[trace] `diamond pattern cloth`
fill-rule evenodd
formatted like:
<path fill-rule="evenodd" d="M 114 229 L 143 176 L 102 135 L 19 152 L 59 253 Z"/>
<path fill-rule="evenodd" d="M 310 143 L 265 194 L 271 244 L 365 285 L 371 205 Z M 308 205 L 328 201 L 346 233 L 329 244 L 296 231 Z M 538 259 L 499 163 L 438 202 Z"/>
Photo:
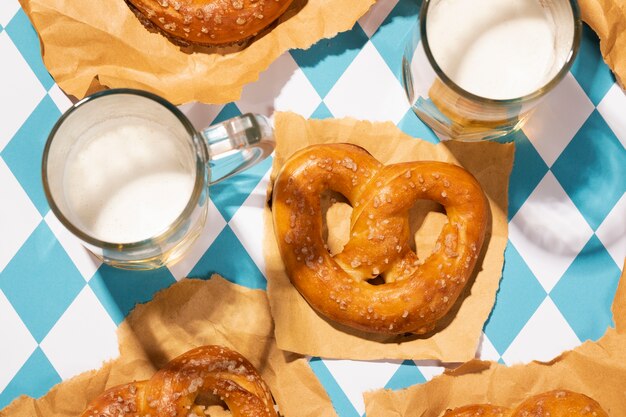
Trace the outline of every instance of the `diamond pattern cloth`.
<path fill-rule="evenodd" d="M 42 64 L 38 39 L 17 0 L 0 1 L 0 242 L 0 409 L 21 394 L 39 397 L 55 384 L 117 355 L 115 329 L 136 303 L 149 301 L 155 292 L 186 276 L 208 277 L 215 272 L 250 288 L 266 288 L 261 240 L 262 213 L 271 160 L 211 189 L 210 222 L 190 254 L 176 266 L 145 273 L 120 271 L 98 263 L 60 224 L 47 207 L 40 180 L 41 153 L 51 126 L 71 104 L 51 78 Z M 580 53 L 569 75 L 544 102 L 522 132 L 516 134 L 516 158 L 510 185 L 510 241 L 506 251 L 503 277 L 494 310 L 486 324 L 477 356 L 508 364 L 551 357 L 586 340 L 598 338 L 611 323 L 610 307 L 626 252 L 626 97 L 601 59 L 596 35 L 586 27 Z M 405 36 L 416 22 L 419 2 L 408 0 L 382 0 L 350 30 L 305 51 L 295 50 L 280 57 L 254 84 L 247 86 L 240 101 L 222 106 L 190 104 L 181 107 L 198 127 L 250 111 L 270 115 L 277 110 L 289 110 L 311 118 L 344 117 L 392 121 L 409 134 L 436 143 L 437 137 L 414 116 L 400 84 L 400 66 Z M 429 362 L 355 362 L 311 358 L 310 365 L 327 389 L 341 417 L 363 416 L 362 391 L 383 387 L 399 388 L 426 381 L 442 372 L 440 364 Z"/>

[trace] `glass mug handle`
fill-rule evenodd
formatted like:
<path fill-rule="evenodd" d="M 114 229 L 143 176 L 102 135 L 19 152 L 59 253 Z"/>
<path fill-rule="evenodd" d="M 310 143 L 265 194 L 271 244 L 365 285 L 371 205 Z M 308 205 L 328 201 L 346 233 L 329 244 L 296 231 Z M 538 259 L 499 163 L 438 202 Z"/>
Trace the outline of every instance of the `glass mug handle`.
<path fill-rule="evenodd" d="M 276 146 L 270 121 L 263 115 L 249 113 L 225 121 L 202 130 L 201 134 L 205 140 L 209 151 L 209 161 L 212 171 L 209 185 L 213 185 L 249 168 L 267 158 L 273 151 Z"/>

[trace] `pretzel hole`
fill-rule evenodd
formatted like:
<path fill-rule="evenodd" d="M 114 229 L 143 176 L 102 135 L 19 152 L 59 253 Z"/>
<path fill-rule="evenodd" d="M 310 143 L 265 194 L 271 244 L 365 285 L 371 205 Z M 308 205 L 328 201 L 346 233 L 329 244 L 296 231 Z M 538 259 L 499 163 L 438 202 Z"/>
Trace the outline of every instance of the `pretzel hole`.
<path fill-rule="evenodd" d="M 195 401 L 195 405 L 203 406 L 205 410 L 204 409 L 204 414 L 213 417 L 232 417 L 232 413 L 227 405 L 220 397 L 209 392 L 202 392 L 196 397 Z"/>
<path fill-rule="evenodd" d="M 418 200 L 409 210 L 410 236 L 414 237 L 409 242 L 411 249 L 417 254 L 419 259 L 423 261 L 431 255 L 443 227 L 448 221 L 445 209 L 443 206 L 431 200 Z"/>
<path fill-rule="evenodd" d="M 384 275 L 378 275 L 378 276 L 365 281 L 368 283 L 375 286 L 385 284 L 386 282 L 383 276 Z"/>
<path fill-rule="evenodd" d="M 322 235 L 322 239 L 327 245 L 329 253 L 333 256 L 342 252 L 345 245 L 350 240 L 350 220 L 353 209 L 346 197 L 339 193 L 332 191 L 326 191 L 320 196 L 321 200 L 321 209 L 323 222 Z"/>

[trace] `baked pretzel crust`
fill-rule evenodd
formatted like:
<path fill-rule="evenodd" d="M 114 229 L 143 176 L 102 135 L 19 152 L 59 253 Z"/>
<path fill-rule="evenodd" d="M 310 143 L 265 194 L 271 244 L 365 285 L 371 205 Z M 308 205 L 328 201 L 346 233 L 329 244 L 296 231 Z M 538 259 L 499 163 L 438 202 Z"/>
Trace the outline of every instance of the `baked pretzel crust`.
<path fill-rule="evenodd" d="M 149 22 L 174 40 L 184 44 L 211 45 L 224 45 L 235 44 L 253 36 L 267 27 L 286 11 L 293 0 L 125 0 Z"/>
<path fill-rule="evenodd" d="M 324 316 L 351 327 L 370 332 L 393 334 L 410 333 L 422 334 L 433 330 L 439 320 L 448 313 L 468 282 L 482 246 L 488 221 L 488 203 L 480 185 L 472 175 L 459 166 L 438 162 L 410 162 L 384 166 L 361 147 L 348 144 L 313 145 L 296 153 L 284 164 L 275 181 L 272 204 L 274 227 L 281 255 L 290 280 L 311 306 Z M 431 254 L 423 263 L 409 246 L 410 230 L 408 211 L 418 199 L 434 200 L 445 207 L 448 218 Z M 342 252 L 333 257 L 329 254 L 322 236 L 323 224 L 320 195 L 327 190 L 339 192 L 349 200 L 353 208 L 349 240 Z M 381 275 L 385 284 L 373 285 L 367 281 Z"/>
<path fill-rule="evenodd" d="M 202 346 L 194 349 L 170 361 L 149 380 L 130 383 L 111 388 L 94 399 L 80 417 L 205 417 L 204 407 L 195 403 L 197 397 L 205 395 L 219 396 L 227 405 L 234 417 L 277 417 L 270 391 L 252 364 L 240 354 L 227 348 L 219 346 Z"/>
<path fill-rule="evenodd" d="M 514 409 L 493 406 L 488 404 L 475 405 L 471 405 L 447 411 L 442 417 L 473 417 L 477 416 L 486 417 L 608 417 L 608 415 L 596 401 L 585 395 L 564 390 L 556 390 L 533 396 L 527 399 Z"/>

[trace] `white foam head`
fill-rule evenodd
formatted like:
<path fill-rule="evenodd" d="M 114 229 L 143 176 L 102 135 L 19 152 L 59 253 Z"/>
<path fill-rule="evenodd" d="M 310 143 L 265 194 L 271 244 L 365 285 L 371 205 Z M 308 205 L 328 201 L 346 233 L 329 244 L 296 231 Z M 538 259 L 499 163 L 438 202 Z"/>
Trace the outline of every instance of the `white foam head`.
<path fill-rule="evenodd" d="M 574 33 L 573 16 L 568 2 L 548 2 L 537 0 L 432 0 L 429 5 L 426 26 L 429 47 L 435 60 L 444 73 L 455 83 L 463 89 L 478 96 L 493 99 L 511 99 L 526 96 L 540 89 L 556 76 L 566 62 L 571 50 Z"/>
<path fill-rule="evenodd" d="M 139 117 L 129 116 L 105 120 L 87 129 L 70 150 L 66 162 L 64 178 L 67 206 L 82 230 L 99 240 L 115 243 L 127 243 L 139 241 L 155 236 L 164 231 L 184 210 L 192 194 L 195 180 L 194 159 L 188 147 L 178 139 L 168 127 Z"/>

